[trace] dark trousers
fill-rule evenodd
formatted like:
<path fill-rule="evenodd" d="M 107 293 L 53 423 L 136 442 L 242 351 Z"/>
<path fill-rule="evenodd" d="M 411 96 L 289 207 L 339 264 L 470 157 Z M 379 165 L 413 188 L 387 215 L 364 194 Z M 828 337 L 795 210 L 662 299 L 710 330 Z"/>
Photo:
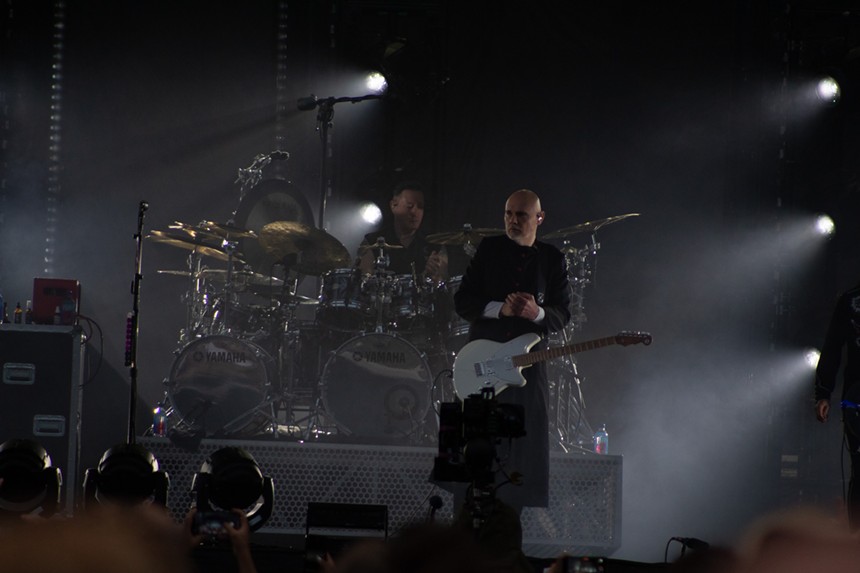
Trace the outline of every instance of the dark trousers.
<path fill-rule="evenodd" d="M 860 530 L 860 438 L 846 425 L 844 429 L 845 436 L 850 456 L 851 470 L 847 500 L 846 499 L 850 527 L 853 530 Z"/>

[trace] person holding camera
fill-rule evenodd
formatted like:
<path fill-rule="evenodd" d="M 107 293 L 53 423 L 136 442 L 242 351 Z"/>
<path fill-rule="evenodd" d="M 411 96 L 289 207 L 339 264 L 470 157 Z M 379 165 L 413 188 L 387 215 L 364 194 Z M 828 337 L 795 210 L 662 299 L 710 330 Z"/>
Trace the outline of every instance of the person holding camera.
<path fill-rule="evenodd" d="M 554 246 L 537 240 L 537 230 L 546 217 L 537 194 L 527 189 L 520 189 L 511 194 L 506 201 L 504 215 L 505 235 L 483 238 L 463 277 L 461 286 L 454 296 L 455 311 L 470 324 L 469 340 L 486 339 L 498 342 L 506 342 L 525 333 L 535 333 L 544 337 L 550 332 L 562 329 L 570 319 L 567 265 L 563 253 Z M 525 413 L 525 437 L 509 440 L 509 448 L 497 452 L 501 468 L 513 484 L 497 490 L 497 498 L 519 513 L 523 507 L 546 507 L 548 503 L 549 475 L 549 444 L 547 411 L 548 393 L 545 363 L 541 362 L 522 370 L 527 382 L 523 387 L 510 387 L 499 393 L 498 402 L 522 405 Z M 545 347 L 542 341 L 531 350 L 538 350 Z"/>

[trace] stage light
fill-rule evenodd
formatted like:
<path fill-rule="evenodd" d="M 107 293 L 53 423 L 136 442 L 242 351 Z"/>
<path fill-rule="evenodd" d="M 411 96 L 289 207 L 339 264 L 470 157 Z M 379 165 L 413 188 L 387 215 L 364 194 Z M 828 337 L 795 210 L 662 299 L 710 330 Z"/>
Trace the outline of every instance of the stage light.
<path fill-rule="evenodd" d="M 230 511 L 234 509 L 243 510 L 246 514 L 250 529 L 254 531 L 262 527 L 271 515 L 274 499 L 274 487 L 272 478 L 264 475 L 251 454 L 239 447 L 225 447 L 216 451 L 203 463 L 199 472 L 195 474 L 192 484 L 192 490 L 196 495 L 197 512 Z"/>
<path fill-rule="evenodd" d="M 148 450 L 136 444 L 121 444 L 104 451 L 97 468 L 86 469 L 83 486 L 85 508 L 90 504 L 111 502 L 132 505 L 149 501 L 166 506 L 169 478 L 166 472 L 160 471 L 158 461 Z"/>
<path fill-rule="evenodd" d="M 835 224 L 832 218 L 826 215 L 821 215 L 817 217 L 815 225 L 817 231 L 820 235 L 827 236 L 831 236 L 835 231 Z"/>
<path fill-rule="evenodd" d="M 366 85 L 368 89 L 377 94 L 383 94 L 387 89 L 388 85 L 384 75 L 378 72 L 371 72 L 366 79 Z"/>
<path fill-rule="evenodd" d="M 382 212 L 379 206 L 372 202 L 365 202 L 360 206 L 359 211 L 361 217 L 364 222 L 371 225 L 377 225 L 382 219 Z"/>
<path fill-rule="evenodd" d="M 60 488 L 62 484 L 62 474 L 60 469 L 52 467 L 51 459 L 46 450 L 35 440 L 27 439 L 10 439 L 0 445 L 0 515 L 11 516 L 34 513 L 39 509 L 39 516 L 48 517 L 54 514 L 60 502 Z"/>
<path fill-rule="evenodd" d="M 808 366 L 812 369 L 817 368 L 820 357 L 820 351 L 811 347 L 804 352 L 804 360 Z"/>
<path fill-rule="evenodd" d="M 827 103 L 834 104 L 839 101 L 841 94 L 841 89 L 838 82 L 831 76 L 824 76 L 818 80 L 816 87 L 816 93 L 819 99 L 820 100 Z"/>

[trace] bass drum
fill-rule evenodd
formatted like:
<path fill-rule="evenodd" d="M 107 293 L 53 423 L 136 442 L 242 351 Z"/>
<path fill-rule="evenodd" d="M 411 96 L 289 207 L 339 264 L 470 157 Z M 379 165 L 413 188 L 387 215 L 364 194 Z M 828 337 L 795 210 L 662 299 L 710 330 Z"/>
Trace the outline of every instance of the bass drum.
<path fill-rule="evenodd" d="M 322 400 L 326 411 L 343 433 L 359 437 L 392 439 L 419 438 L 421 433 L 430 402 L 432 375 L 423 354 L 407 341 L 389 334 L 372 333 L 360 335 L 349 340 L 332 352 L 324 368 L 320 383 Z"/>
<path fill-rule="evenodd" d="M 167 384 L 167 394 L 174 411 L 182 423 L 204 432 L 206 436 L 247 436 L 260 433 L 273 418 L 270 404 L 267 413 L 265 406 L 274 372 L 274 362 L 268 353 L 252 342 L 221 335 L 213 335 L 193 341 L 185 346 L 174 361 Z"/>

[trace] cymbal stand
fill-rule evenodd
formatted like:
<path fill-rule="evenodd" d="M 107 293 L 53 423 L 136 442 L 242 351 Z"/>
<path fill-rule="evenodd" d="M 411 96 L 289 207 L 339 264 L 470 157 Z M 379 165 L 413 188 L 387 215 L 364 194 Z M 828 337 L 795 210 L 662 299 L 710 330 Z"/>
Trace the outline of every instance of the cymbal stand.
<path fill-rule="evenodd" d="M 376 320 L 374 332 L 379 333 L 384 332 L 385 304 L 391 302 L 391 294 L 389 291 L 389 278 L 389 272 L 387 271 L 390 261 L 389 257 L 385 250 L 383 237 L 379 237 L 374 248 L 378 254 L 374 261 L 374 275 L 376 279 L 376 293 L 375 297 L 376 307 Z"/>
<path fill-rule="evenodd" d="M 569 275 L 569 284 L 571 319 L 567 326 L 571 331 L 580 330 L 587 320 L 584 301 L 584 293 L 585 287 L 592 283 L 594 265 L 593 261 L 600 248 L 600 244 L 596 240 L 596 236 L 592 234 L 590 243 L 582 248 L 575 248 L 571 245 L 569 240 L 565 239 L 563 249 L 567 263 Z"/>
<path fill-rule="evenodd" d="M 554 428 L 552 437 L 560 450 L 567 452 L 578 449 L 585 449 L 582 444 L 591 436 L 592 430 L 584 414 L 585 406 L 581 386 L 581 379 L 574 356 L 568 356 L 563 359 L 550 362 L 548 370 L 555 395 L 555 399 L 549 406 Z M 590 243 L 581 248 L 574 248 L 566 238 L 562 247 L 568 267 L 571 320 L 560 332 L 551 334 L 551 344 L 570 345 L 576 331 L 580 330 L 587 321 L 585 310 L 585 288 L 593 282 L 594 270 L 594 260 L 600 248 L 600 244 L 593 233 Z"/>
<path fill-rule="evenodd" d="M 229 319 L 230 309 L 234 302 L 233 275 L 234 259 L 234 254 L 237 248 L 237 243 L 226 238 L 222 242 L 222 248 L 227 254 L 227 269 L 222 298 L 223 310 L 221 314 L 222 330 L 225 334 L 230 334 L 230 324 Z"/>

